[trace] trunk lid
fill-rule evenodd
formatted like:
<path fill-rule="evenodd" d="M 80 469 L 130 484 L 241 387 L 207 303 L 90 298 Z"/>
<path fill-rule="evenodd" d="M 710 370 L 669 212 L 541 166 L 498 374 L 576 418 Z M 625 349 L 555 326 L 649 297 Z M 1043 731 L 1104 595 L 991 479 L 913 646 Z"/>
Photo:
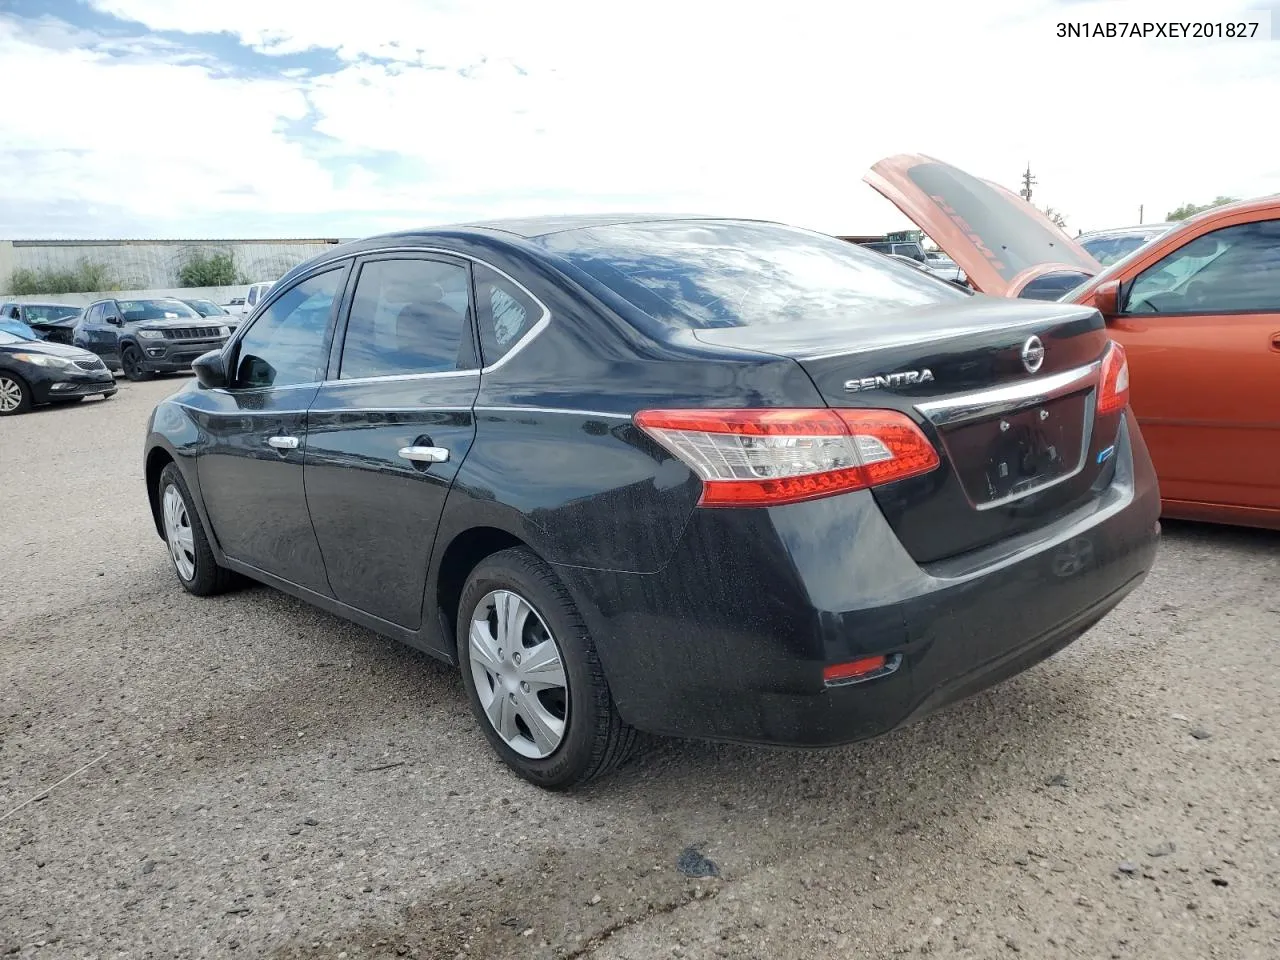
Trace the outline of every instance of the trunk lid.
<path fill-rule="evenodd" d="M 932 473 L 873 488 L 873 495 L 907 550 L 921 564 L 944 559 L 1045 525 L 1089 501 L 1109 482 L 1114 459 L 1105 453 L 1114 444 L 1122 414 L 1095 417 L 1100 364 L 1109 342 L 1101 315 L 1091 308 L 975 296 L 965 301 L 880 315 L 860 329 L 858 323 L 819 325 L 796 323 L 700 329 L 694 335 L 705 343 L 790 357 L 803 366 L 829 406 L 892 409 L 911 415 L 938 450 L 943 463 Z"/>
<path fill-rule="evenodd" d="M 892 202 L 962 268 L 977 290 L 995 296 L 1016 297 L 1035 292 L 1036 282 L 1054 273 L 1060 276 L 1044 282 L 1055 290 L 1066 290 L 1101 271 L 1101 264 L 1034 206 L 999 185 L 972 176 L 955 167 L 926 155 L 901 154 L 878 161 L 863 179 Z"/>

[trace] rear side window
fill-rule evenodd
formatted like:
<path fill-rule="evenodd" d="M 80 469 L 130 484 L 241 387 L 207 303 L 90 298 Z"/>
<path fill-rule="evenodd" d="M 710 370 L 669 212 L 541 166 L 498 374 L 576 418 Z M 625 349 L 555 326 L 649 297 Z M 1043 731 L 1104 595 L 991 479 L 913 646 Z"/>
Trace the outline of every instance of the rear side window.
<path fill-rule="evenodd" d="M 842 321 L 859 314 L 967 299 L 967 294 L 923 271 L 832 237 L 782 225 L 721 221 L 661 221 L 569 230 L 540 238 L 541 244 L 669 329 L 751 326 L 789 322 Z"/>
<path fill-rule="evenodd" d="M 484 364 L 490 367 L 508 354 L 542 317 L 542 308 L 519 287 L 494 270 L 481 264 L 475 264 L 474 269 L 476 296 L 476 311 Z"/>
<path fill-rule="evenodd" d="M 340 379 L 350 379 L 448 372 L 464 367 L 464 346 L 468 337 L 469 278 L 467 268 L 453 263 L 422 259 L 390 259 L 363 263 L 359 274 L 346 331 L 339 374 Z"/>

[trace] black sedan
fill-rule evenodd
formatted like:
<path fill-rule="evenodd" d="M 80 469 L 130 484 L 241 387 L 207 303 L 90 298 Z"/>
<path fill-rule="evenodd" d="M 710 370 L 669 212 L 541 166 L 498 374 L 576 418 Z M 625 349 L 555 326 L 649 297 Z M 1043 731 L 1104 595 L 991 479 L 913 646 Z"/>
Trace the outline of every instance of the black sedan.
<path fill-rule="evenodd" d="M 23 336 L 6 329 L 0 329 L 0 417 L 28 412 L 33 405 L 75 401 L 87 396 L 101 395 L 109 398 L 117 392 L 116 382 L 106 366 L 93 354 L 73 346 Z"/>
<path fill-rule="evenodd" d="M 936 278 L 840 240 L 776 224 L 733 220 L 572 217 L 491 223 L 383 236 L 346 245 L 291 270 L 226 346 L 195 361 L 196 379 L 154 409 L 144 449 L 147 494 L 181 586 L 197 596 L 218 593 L 246 575 L 457 665 L 482 732 L 511 769 L 545 788 L 571 788 L 611 768 L 631 752 L 637 732 L 802 746 L 833 745 L 876 735 L 1023 670 L 1075 640 L 1143 581 L 1157 552 L 1159 501 L 1156 477 L 1129 405 L 1126 358 L 1094 309 L 969 295 Z"/>

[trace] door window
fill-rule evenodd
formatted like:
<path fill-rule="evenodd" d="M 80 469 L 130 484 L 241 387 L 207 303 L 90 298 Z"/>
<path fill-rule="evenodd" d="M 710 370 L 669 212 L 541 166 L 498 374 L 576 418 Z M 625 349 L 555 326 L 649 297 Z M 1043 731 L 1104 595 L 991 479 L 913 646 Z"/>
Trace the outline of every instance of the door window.
<path fill-rule="evenodd" d="M 1259 312 L 1280 312 L 1280 220 L 1269 220 L 1227 227 L 1195 238 L 1142 272 L 1134 281 L 1126 302 L 1126 313 L 1189 314 Z"/>
<path fill-rule="evenodd" d="M 424 259 L 391 259 L 366 262 L 361 268 L 347 324 L 340 368 L 340 379 L 351 379 L 447 372 L 465 367 L 465 347 L 468 336 L 469 281 L 467 268 L 456 264 Z"/>
<path fill-rule="evenodd" d="M 345 268 L 337 268 L 308 278 L 291 288 L 279 297 L 259 316 L 238 344 L 238 358 L 234 380 L 234 388 L 280 387 L 320 381 L 327 358 L 326 336 L 334 302 L 345 274 Z"/>
<path fill-rule="evenodd" d="M 96 324 L 102 322 L 103 312 L 103 303 L 96 303 L 90 307 L 85 316 L 85 324 Z"/>
<path fill-rule="evenodd" d="M 484 365 L 491 366 L 507 354 L 541 318 L 543 310 L 528 294 L 494 270 L 478 263 L 474 268 L 477 322 L 480 336 Z"/>

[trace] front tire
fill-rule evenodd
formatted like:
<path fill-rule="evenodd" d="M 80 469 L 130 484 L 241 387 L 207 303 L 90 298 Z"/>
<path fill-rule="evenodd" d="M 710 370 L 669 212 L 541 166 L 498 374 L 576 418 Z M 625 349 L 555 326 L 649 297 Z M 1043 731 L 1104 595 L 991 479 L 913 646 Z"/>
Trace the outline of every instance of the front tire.
<path fill-rule="evenodd" d="M 124 374 L 130 381 L 137 382 L 149 381 L 155 377 L 154 373 L 144 369 L 142 353 L 136 346 L 128 345 L 122 353 L 122 366 Z"/>
<path fill-rule="evenodd" d="M 15 373 L 7 372 L 0 372 L 0 416 L 7 416 L 16 415 L 28 412 L 32 408 L 31 389 L 24 379 Z"/>
<path fill-rule="evenodd" d="M 606 682 L 593 641 L 567 591 L 549 567 L 526 548 L 511 548 L 484 559 L 472 572 L 461 594 L 457 628 L 459 666 L 473 713 L 494 750 L 515 773 L 542 788 L 560 790 L 575 788 L 615 768 L 634 752 L 638 733 L 621 720 Z"/>
<path fill-rule="evenodd" d="M 226 591 L 234 585 L 237 575 L 217 564 L 194 503 L 180 472 L 175 464 L 170 463 L 163 470 L 158 481 L 157 494 L 162 526 L 171 561 L 180 583 L 190 593 L 197 596 L 212 596 Z"/>

